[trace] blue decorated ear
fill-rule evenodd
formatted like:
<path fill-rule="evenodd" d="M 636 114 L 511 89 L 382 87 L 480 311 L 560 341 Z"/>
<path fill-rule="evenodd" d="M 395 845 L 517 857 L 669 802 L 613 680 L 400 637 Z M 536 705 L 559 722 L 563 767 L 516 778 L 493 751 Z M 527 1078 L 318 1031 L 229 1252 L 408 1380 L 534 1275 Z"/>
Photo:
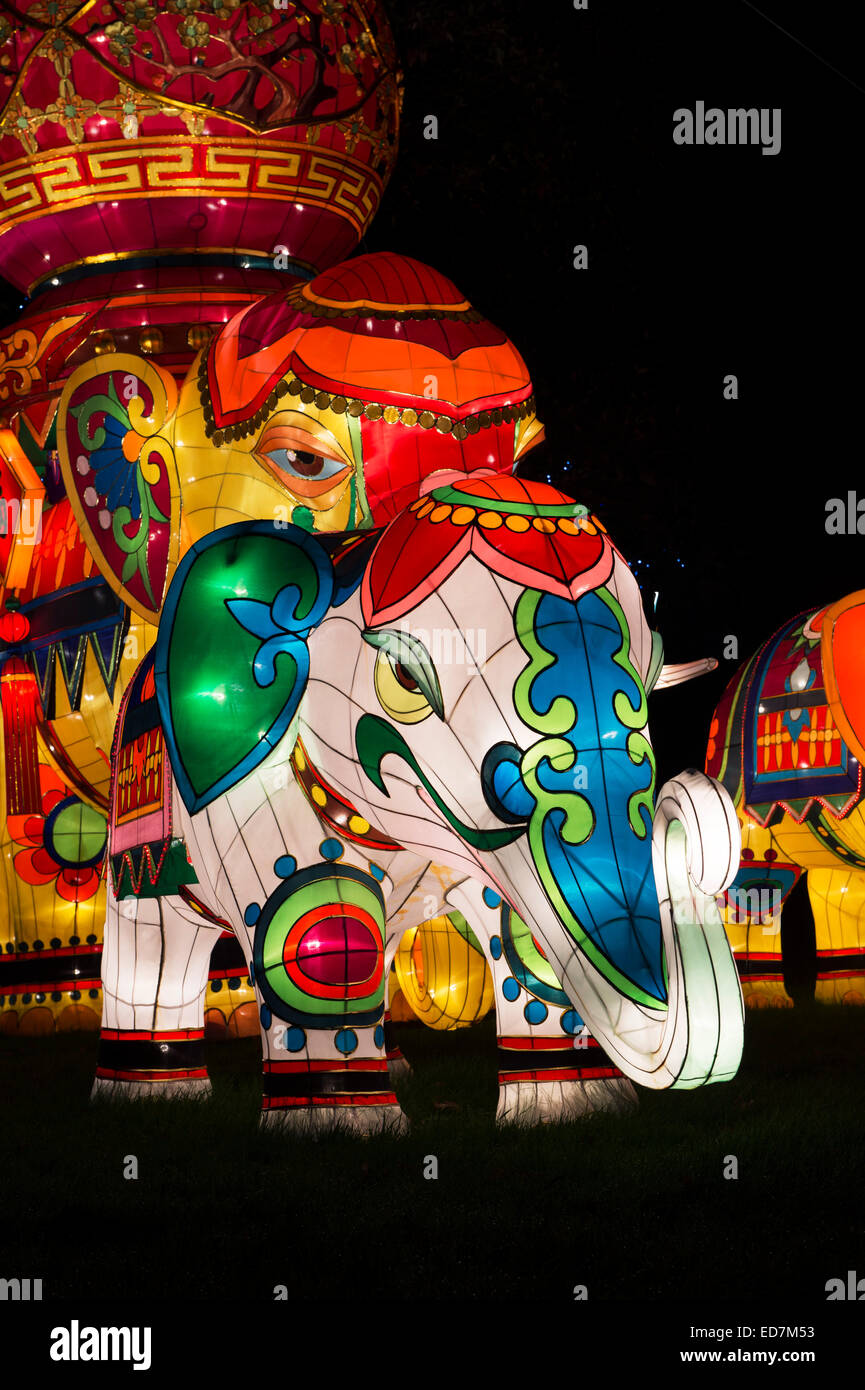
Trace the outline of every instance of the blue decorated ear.
<path fill-rule="evenodd" d="M 191 813 L 199 812 L 258 766 L 286 734 L 304 693 L 309 672 L 308 636 L 327 614 L 334 594 L 334 568 L 327 551 L 312 534 L 293 526 L 261 521 L 230 525 L 197 542 L 180 563 L 166 597 L 155 650 L 156 691 L 171 764 L 183 801 Z"/>

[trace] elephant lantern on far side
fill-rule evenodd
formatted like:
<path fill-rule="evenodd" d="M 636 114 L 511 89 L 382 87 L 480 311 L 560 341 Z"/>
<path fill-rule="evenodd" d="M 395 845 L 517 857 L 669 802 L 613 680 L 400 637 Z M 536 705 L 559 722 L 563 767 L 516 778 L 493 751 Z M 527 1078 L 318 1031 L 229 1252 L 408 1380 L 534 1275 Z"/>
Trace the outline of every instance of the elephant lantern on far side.
<path fill-rule="evenodd" d="M 816 1001 L 865 1005 L 865 817 L 862 770 L 865 753 L 865 591 L 857 591 L 828 606 L 796 615 L 769 638 L 735 674 L 715 712 L 710 730 L 705 770 L 724 784 L 736 806 L 742 834 L 742 863 L 721 904 L 749 1006 L 792 1006 L 784 981 L 781 923 L 783 905 L 802 874 L 806 874 L 816 940 Z"/>

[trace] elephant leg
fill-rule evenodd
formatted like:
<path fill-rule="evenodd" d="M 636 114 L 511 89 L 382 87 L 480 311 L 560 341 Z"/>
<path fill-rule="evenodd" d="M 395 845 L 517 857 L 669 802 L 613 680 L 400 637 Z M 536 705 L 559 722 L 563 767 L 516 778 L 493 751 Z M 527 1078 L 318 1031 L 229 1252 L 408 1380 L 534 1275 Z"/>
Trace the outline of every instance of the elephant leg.
<path fill-rule="evenodd" d="M 496 999 L 499 1091 L 496 1120 L 498 1124 L 533 1124 L 574 1119 L 603 1111 L 628 1112 L 638 1106 L 636 1091 L 593 1038 L 574 1009 L 543 1001 L 516 980 L 503 956 L 492 964 Z"/>
<path fill-rule="evenodd" d="M 344 1130 L 361 1136 L 381 1132 L 402 1133 L 408 1130 L 408 1120 L 400 1108 L 390 1080 L 383 1022 L 361 1027 L 348 1016 L 335 1015 L 330 1029 L 310 1028 L 274 1019 L 266 1005 L 262 1005 L 263 1093 L 261 1121 L 262 1127 L 288 1129 L 305 1134 Z"/>
<path fill-rule="evenodd" d="M 384 1021 L 386 973 L 383 870 L 375 866 L 380 878 L 371 872 L 369 862 L 344 853 L 340 860 L 321 860 L 298 872 L 293 856 L 276 856 L 278 886 L 263 902 L 245 905 L 242 928 L 258 998 L 263 1060 L 262 1126 L 307 1134 L 341 1130 L 360 1135 L 407 1130 L 408 1122 L 399 1105 L 389 1075 Z M 329 854 L 344 848 L 331 838 L 321 843 Z"/>
<path fill-rule="evenodd" d="M 211 1088 L 204 1061 L 204 1005 L 212 947 L 221 930 L 205 924 L 175 898 L 124 899 L 118 903 L 109 892 L 103 953 L 103 1009 L 99 1054 L 92 1096 L 128 1097 L 209 1094 Z"/>
<path fill-rule="evenodd" d="M 562 990 L 561 985 L 524 923 L 491 891 L 466 880 L 448 892 L 447 901 L 465 914 L 482 946 L 492 978 L 497 1021 L 499 1094 L 496 1119 L 498 1124 L 533 1124 L 573 1119 L 604 1111 L 627 1112 L 637 1107 L 636 1090 L 598 1045 Z"/>
<path fill-rule="evenodd" d="M 718 905 L 739 974 L 745 1005 L 752 1008 L 792 1007 L 793 1001 L 785 988 L 781 939 L 781 917 L 784 904 L 802 873 L 795 865 L 785 863 L 779 870 L 777 852 L 773 847 L 771 833 L 746 817 L 739 820 L 742 836 L 741 864 L 735 878 L 724 894 L 719 896 Z"/>
<path fill-rule="evenodd" d="M 817 980 L 814 998 L 821 1003 L 865 1004 L 865 873 L 840 867 L 836 869 L 813 868 L 808 871 L 808 890 L 814 918 L 817 954 Z"/>
<path fill-rule="evenodd" d="M 327 834 L 314 808 L 274 753 L 274 767 L 265 764 L 193 821 L 183 817 L 180 826 L 203 886 L 201 896 L 209 908 L 230 922 L 243 946 L 256 992 L 262 1049 L 262 1126 L 306 1133 L 345 1129 L 360 1134 L 407 1127 L 389 1078 L 384 1031 L 386 900 L 392 886 L 385 869 L 350 841 Z"/>

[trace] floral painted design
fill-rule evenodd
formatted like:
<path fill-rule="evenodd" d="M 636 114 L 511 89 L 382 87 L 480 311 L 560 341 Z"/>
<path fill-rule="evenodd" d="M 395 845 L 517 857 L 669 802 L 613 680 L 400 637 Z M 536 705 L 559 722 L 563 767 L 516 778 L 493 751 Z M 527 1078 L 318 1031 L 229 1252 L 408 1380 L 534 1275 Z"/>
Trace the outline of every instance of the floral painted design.
<path fill-rule="evenodd" d="M 109 50 L 117 59 L 120 64 L 125 67 L 130 65 L 133 49 L 138 37 L 137 31 L 132 25 L 119 21 L 106 26 L 105 33 L 109 38 Z"/>
<path fill-rule="evenodd" d="M 133 429 L 128 408 L 118 397 L 114 379 L 111 375 L 106 393 L 92 396 L 70 412 L 77 420 L 81 437 L 93 448 L 87 461 L 94 476 L 83 497 L 88 506 L 96 506 L 104 498 L 99 515 L 100 527 L 111 530 L 113 540 L 125 557 L 120 577 L 124 585 L 138 574 L 151 603 L 155 602 L 148 566 L 148 541 L 153 523 L 167 523 L 169 519 L 156 503 L 153 490 L 161 477 L 160 464 L 149 459 L 154 444 Z M 133 535 L 127 532 L 131 523 L 138 523 Z M 94 426 L 92 420 L 98 413 L 104 418 Z"/>
<path fill-rule="evenodd" d="M 211 37 L 210 30 L 206 23 L 191 16 L 183 21 L 178 30 L 178 36 L 181 43 L 187 49 L 204 48 L 208 45 Z"/>
<path fill-rule="evenodd" d="M 99 887 L 107 837 L 107 822 L 103 815 L 81 801 L 50 767 L 40 764 L 41 813 L 8 817 L 8 828 L 13 844 L 22 847 L 13 856 L 13 866 L 18 877 L 30 886 L 53 884 L 59 897 L 69 902 L 84 902 L 95 896 Z"/>

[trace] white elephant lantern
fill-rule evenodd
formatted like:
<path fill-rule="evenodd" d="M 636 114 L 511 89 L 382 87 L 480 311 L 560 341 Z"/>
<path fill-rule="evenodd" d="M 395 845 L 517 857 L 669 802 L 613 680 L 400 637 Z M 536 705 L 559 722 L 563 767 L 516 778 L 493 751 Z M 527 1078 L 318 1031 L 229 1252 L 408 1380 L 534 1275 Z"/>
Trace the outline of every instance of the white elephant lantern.
<path fill-rule="evenodd" d="M 507 477 L 476 477 L 436 486 L 381 531 L 325 536 L 263 521 L 233 525 L 200 540 L 182 561 L 169 590 L 156 648 L 146 660 L 117 730 L 112 846 L 115 885 L 148 854 L 172 861 L 173 882 L 238 934 L 258 993 L 264 1039 L 264 1113 L 325 1126 L 348 1116 L 361 1130 L 401 1114 L 387 1076 L 383 1022 L 385 972 L 406 929 L 428 915 L 431 892 L 442 911 L 504 906 L 523 921 L 609 1065 L 648 1088 L 692 1087 L 734 1076 L 741 1055 L 743 1009 L 738 977 L 714 898 L 736 872 L 740 840 L 732 804 L 719 783 L 687 771 L 654 795 L 654 759 L 647 729 L 647 690 L 660 669 L 634 577 L 597 519 L 556 489 Z M 172 786 L 147 787 L 136 741 L 157 727 L 170 755 Z M 122 837 L 138 806 L 159 833 L 132 850 Z M 166 900 L 115 901 L 110 912 L 139 913 L 144 934 Z M 177 874 L 181 839 L 191 872 Z M 501 941 L 487 938 L 491 958 L 501 959 Z M 136 1026 L 133 1002 L 118 1027 Z"/>

